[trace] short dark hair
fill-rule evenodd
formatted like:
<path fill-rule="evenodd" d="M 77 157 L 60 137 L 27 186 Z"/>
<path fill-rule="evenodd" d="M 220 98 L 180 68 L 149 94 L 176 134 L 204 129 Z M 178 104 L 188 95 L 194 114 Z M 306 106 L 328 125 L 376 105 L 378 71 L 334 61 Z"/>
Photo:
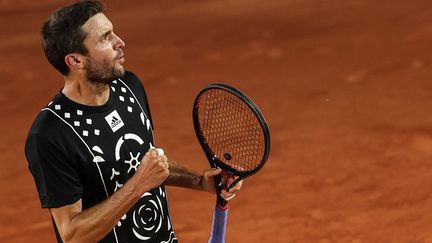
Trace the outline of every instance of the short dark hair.
<path fill-rule="evenodd" d="M 58 71 L 64 75 L 68 75 L 70 71 L 64 59 L 66 55 L 74 52 L 84 54 L 88 54 L 88 49 L 85 47 L 83 42 L 87 35 L 81 28 L 92 16 L 105 11 L 105 6 L 100 2 L 96 0 L 85 0 L 59 9 L 52 13 L 45 22 L 42 27 L 41 36 L 42 34 L 42 45 L 46 56 L 48 60 Z"/>

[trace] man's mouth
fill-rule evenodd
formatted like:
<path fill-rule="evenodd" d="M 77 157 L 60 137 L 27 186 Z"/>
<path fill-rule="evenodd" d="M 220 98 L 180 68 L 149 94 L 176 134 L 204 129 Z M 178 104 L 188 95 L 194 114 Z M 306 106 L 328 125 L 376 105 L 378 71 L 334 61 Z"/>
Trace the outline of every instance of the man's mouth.
<path fill-rule="evenodd" d="M 124 61 L 124 53 L 125 52 L 121 51 L 119 53 L 115 58 L 115 60 L 119 60 L 123 59 Z"/>

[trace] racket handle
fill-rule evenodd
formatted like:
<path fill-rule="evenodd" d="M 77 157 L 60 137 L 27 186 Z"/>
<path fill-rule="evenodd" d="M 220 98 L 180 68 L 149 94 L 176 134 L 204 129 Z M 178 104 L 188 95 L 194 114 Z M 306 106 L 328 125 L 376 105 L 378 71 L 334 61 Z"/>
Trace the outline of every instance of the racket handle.
<path fill-rule="evenodd" d="M 216 190 L 217 197 L 216 204 L 218 206 L 221 208 L 226 208 L 228 201 L 221 197 L 221 192 L 224 186 L 221 181 L 221 176 L 219 175 L 215 175 L 214 178 Z"/>
<path fill-rule="evenodd" d="M 216 204 L 213 216 L 212 229 L 210 237 L 208 243 L 225 243 L 226 226 L 227 222 L 228 214 L 228 207 L 223 208 L 217 205 Z"/>
<path fill-rule="evenodd" d="M 228 201 L 227 201 L 223 198 L 220 196 L 220 191 L 218 191 L 217 202 L 216 200 L 217 207 L 224 208 L 228 207 L 227 206 Z"/>

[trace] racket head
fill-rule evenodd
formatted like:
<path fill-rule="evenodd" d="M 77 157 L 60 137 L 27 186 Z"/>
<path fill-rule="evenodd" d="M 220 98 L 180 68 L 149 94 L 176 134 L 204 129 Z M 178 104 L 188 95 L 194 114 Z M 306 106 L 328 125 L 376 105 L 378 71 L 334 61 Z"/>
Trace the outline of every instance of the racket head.
<path fill-rule="evenodd" d="M 199 92 L 195 99 L 193 109 L 193 121 L 196 134 L 199 141 L 212 167 L 218 167 L 231 174 L 240 177 L 230 186 L 234 186 L 237 182 L 258 172 L 264 165 L 268 159 L 270 151 L 270 132 L 266 121 L 260 110 L 252 100 L 239 90 L 224 83 L 211 83 Z"/>

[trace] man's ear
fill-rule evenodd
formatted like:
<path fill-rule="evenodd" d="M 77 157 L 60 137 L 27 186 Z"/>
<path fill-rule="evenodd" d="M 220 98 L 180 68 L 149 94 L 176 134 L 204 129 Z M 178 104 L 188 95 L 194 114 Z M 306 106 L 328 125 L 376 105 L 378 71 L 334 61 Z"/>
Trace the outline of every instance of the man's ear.
<path fill-rule="evenodd" d="M 84 59 L 82 55 L 78 54 L 69 54 L 65 56 L 65 62 L 68 66 L 70 70 L 75 69 L 82 69 L 80 68 L 84 67 Z"/>

